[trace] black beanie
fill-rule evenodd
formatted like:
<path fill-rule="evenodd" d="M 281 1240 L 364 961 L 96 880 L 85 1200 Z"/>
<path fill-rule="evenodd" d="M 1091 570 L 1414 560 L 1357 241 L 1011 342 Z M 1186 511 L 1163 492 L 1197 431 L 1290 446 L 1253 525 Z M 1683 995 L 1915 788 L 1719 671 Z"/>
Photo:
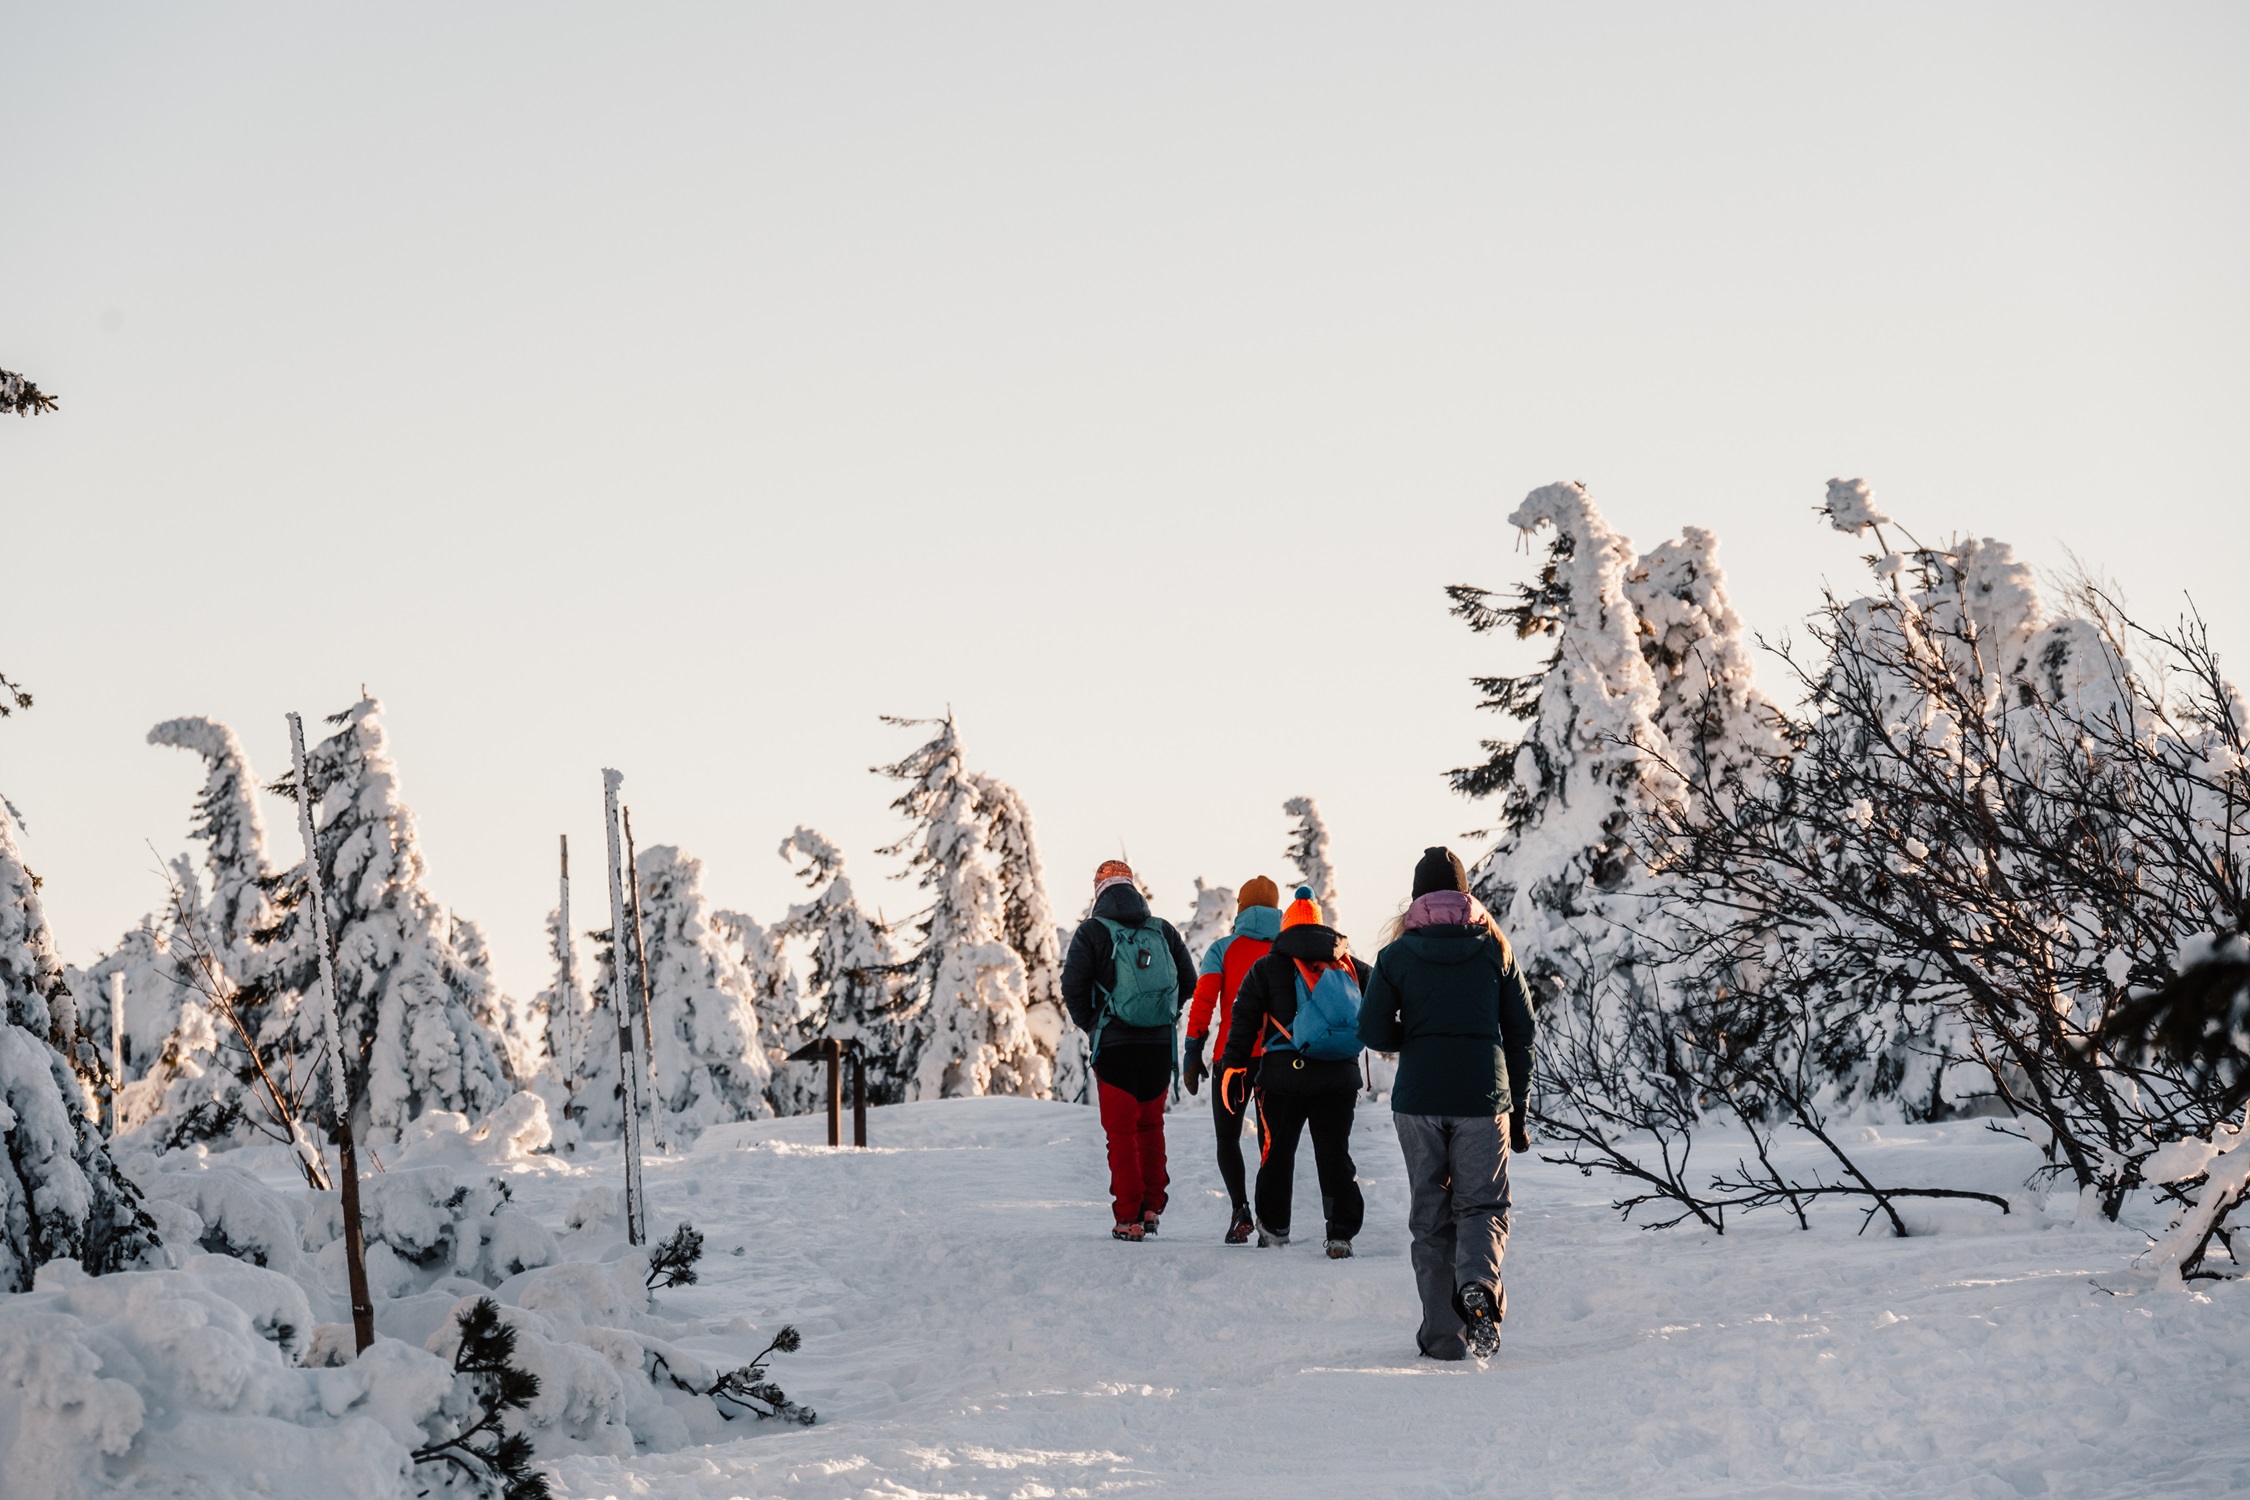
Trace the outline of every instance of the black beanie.
<path fill-rule="evenodd" d="M 1467 893 L 1470 889 L 1466 872 L 1459 858 L 1446 848 L 1434 846 L 1427 849 L 1415 868 L 1411 895 L 1416 899 L 1436 891 L 1456 891 Z"/>

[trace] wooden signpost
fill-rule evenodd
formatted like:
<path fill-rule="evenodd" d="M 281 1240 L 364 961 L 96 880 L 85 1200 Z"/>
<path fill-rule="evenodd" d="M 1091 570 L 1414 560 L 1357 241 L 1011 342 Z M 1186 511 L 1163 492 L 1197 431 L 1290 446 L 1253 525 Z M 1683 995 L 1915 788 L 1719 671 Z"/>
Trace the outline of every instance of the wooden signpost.
<path fill-rule="evenodd" d="M 828 1145 L 841 1147 L 842 1061 L 848 1056 L 852 1063 L 853 1089 L 853 1147 L 867 1147 L 867 1101 L 864 1053 L 859 1041 L 820 1038 L 789 1054 L 789 1060 L 826 1060 L 827 1066 Z"/>

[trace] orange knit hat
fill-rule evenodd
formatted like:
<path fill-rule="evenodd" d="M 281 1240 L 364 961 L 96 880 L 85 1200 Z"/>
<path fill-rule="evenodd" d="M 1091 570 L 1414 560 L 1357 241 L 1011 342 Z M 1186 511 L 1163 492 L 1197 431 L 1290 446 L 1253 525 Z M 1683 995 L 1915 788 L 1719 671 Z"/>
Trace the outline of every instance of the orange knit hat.
<path fill-rule="evenodd" d="M 1253 907 L 1280 907 L 1278 887 L 1272 879 L 1261 875 L 1246 881 L 1238 892 L 1238 914 Z"/>
<path fill-rule="evenodd" d="M 1293 902 L 1284 910 L 1281 925 L 1283 930 L 1306 924 L 1319 925 L 1323 920 L 1322 913 L 1309 886 L 1300 886 L 1295 890 Z"/>
<path fill-rule="evenodd" d="M 1095 872 L 1094 879 L 1097 889 L 1106 882 L 1117 878 L 1133 883 L 1135 876 L 1126 861 L 1113 859 L 1102 862 Z"/>

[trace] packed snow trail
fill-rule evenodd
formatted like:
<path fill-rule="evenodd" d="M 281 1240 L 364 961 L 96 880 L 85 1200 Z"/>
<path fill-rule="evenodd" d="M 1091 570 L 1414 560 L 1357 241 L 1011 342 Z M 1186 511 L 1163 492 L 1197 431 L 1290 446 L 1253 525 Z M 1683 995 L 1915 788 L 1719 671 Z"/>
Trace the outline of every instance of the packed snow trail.
<path fill-rule="evenodd" d="M 1778 1210 L 1717 1238 L 1701 1231 L 1644 1232 L 1618 1221 L 1605 1180 L 1518 1158 L 1505 1345 L 1489 1369 L 1417 1360 L 1401 1171 L 1386 1108 L 1362 1106 L 1354 1147 L 1369 1205 L 1356 1259 L 1327 1261 L 1314 1241 L 1276 1250 L 1226 1246 L 1207 1107 L 1193 1100 L 1169 1122 L 1175 1194 L 1160 1239 L 1136 1246 L 1108 1239 L 1101 1133 L 1090 1109 L 1011 1099 L 974 1099 L 874 1110 L 870 1151 L 829 1150 L 818 1115 L 722 1127 L 648 1170 L 653 1227 L 691 1218 L 708 1236 L 701 1284 L 660 1294 L 667 1316 L 800 1327 L 805 1350 L 776 1364 L 775 1379 L 821 1414 L 813 1429 L 747 1426 L 740 1441 L 626 1459 L 570 1457 L 552 1466 L 559 1497 L 1010 1497 L 1175 1491 L 1205 1495 L 2215 1495 L 2250 1493 L 2250 1286 L 2162 1294 L 2133 1262 L 2147 1237 L 2023 1195 L 2009 1218 L 1983 1207 L 1915 1221 L 1938 1232 L 1905 1241 L 1853 1234 L 1858 1211 L 1832 1211 L 1805 1234 Z M 2036 1156 L 1969 1123 L 1883 1132 L 1861 1159 L 1894 1178 L 2018 1190 Z M 550 1221 L 587 1175 L 520 1178 L 523 1205 Z M 1300 1230 L 1318 1225 L 1309 1152 L 1297 1179 Z"/>

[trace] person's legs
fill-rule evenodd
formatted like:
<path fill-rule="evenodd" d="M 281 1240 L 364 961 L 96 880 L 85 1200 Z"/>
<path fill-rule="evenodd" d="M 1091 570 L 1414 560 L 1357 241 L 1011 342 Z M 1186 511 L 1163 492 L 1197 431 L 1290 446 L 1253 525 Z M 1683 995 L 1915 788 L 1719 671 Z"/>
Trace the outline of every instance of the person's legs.
<path fill-rule="evenodd" d="M 1316 1159 L 1328 1239 L 1350 1241 L 1360 1231 L 1364 1218 L 1364 1198 L 1356 1178 L 1356 1167 L 1350 1154 L 1350 1139 L 1357 1097 L 1357 1089 L 1310 1096 L 1309 1103 L 1309 1132 Z"/>
<path fill-rule="evenodd" d="M 1422 1353 L 1447 1360 L 1466 1359 L 1465 1325 L 1456 1301 L 1456 1235 L 1451 1192 L 1447 1118 L 1394 1113 L 1394 1127 L 1400 1140 L 1410 1194 L 1409 1215 L 1411 1258 L 1423 1314 L 1416 1341 Z"/>
<path fill-rule="evenodd" d="M 1256 1097 L 1262 1140 L 1262 1154 L 1255 1187 L 1256 1217 L 1261 1228 L 1276 1236 L 1286 1237 L 1291 1223 L 1294 1158 L 1306 1120 L 1303 1096 L 1260 1089 Z"/>
<path fill-rule="evenodd" d="M 1232 1207 L 1239 1209 L 1248 1204 L 1247 1177 L 1240 1138 L 1249 1101 L 1245 1100 L 1231 1109 L 1220 1088 L 1213 1086 L 1212 1097 L 1218 1167 Z"/>
<path fill-rule="evenodd" d="M 1455 1238 L 1453 1270 L 1456 1286 L 1483 1285 L 1492 1291 L 1497 1304 L 1501 1279 L 1501 1266 L 1510 1225 L 1510 1190 L 1506 1116 L 1450 1118 L 1451 1136 L 1448 1153 Z"/>
<path fill-rule="evenodd" d="M 1141 1215 L 1162 1213 L 1168 1202 L 1168 1177 L 1164 1124 L 1168 1096 L 1160 1091 L 1153 1099 L 1140 1103 L 1137 1136 L 1141 1197 Z"/>
<path fill-rule="evenodd" d="M 1106 1136 L 1115 1224 L 1139 1223 L 1142 1211 L 1143 1185 L 1139 1136 L 1142 1105 L 1129 1092 L 1106 1081 L 1096 1081 L 1100 1120 Z"/>

